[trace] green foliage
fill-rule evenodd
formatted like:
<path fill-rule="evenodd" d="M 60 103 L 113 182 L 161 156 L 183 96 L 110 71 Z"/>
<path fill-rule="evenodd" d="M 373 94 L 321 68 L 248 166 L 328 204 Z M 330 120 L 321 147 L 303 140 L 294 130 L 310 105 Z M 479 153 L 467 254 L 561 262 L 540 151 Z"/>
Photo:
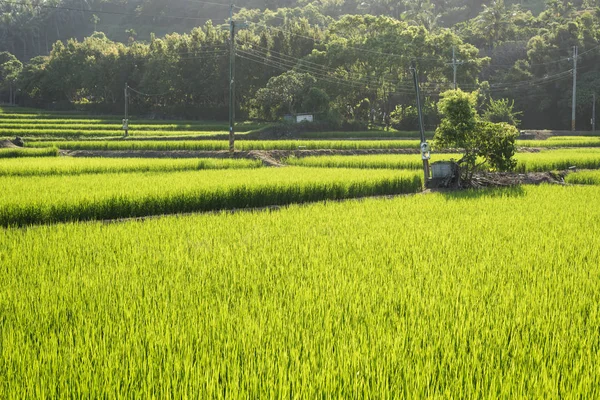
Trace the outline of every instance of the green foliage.
<path fill-rule="evenodd" d="M 514 157 L 516 151 L 515 142 L 519 134 L 518 130 L 513 126 L 505 123 L 495 123 L 484 121 L 478 121 L 476 126 L 477 138 L 477 156 L 483 158 L 490 169 L 496 171 L 511 171 L 516 167 L 517 163 Z"/>
<path fill-rule="evenodd" d="M 391 120 L 391 124 L 394 129 L 406 131 L 407 130 L 419 130 L 418 112 L 417 107 L 413 105 L 398 105 L 390 114 Z M 435 128 L 439 122 L 439 116 L 437 106 L 430 98 L 426 98 L 422 105 L 423 123 L 426 129 L 435 129 Z"/>
<path fill-rule="evenodd" d="M 326 92 L 319 88 L 315 87 L 311 87 L 308 92 L 303 98 L 301 107 L 303 111 L 316 114 L 320 116 L 326 115 L 329 111 L 330 105 L 330 99 Z"/>
<path fill-rule="evenodd" d="M 17 85 L 18 80 L 23 68 L 23 65 L 14 55 L 7 52 L 0 52 L 0 89 L 9 93 L 8 102 L 11 106 L 15 104 Z"/>
<path fill-rule="evenodd" d="M 469 182 L 478 165 L 478 157 L 482 158 L 490 169 L 498 171 L 510 171 L 517 165 L 513 157 L 516 150 L 515 143 L 519 131 L 513 126 L 503 123 L 495 123 L 479 120 L 475 107 L 477 99 L 477 92 L 467 93 L 457 89 L 443 93 L 438 107 L 443 117 L 434 137 L 436 147 L 462 149 L 464 153 L 462 159 L 458 163 L 462 165 L 464 181 Z"/>
<path fill-rule="evenodd" d="M 514 110 L 514 100 L 504 99 L 495 100 L 490 97 L 489 103 L 482 116 L 484 120 L 495 123 L 503 122 L 518 127 L 521 121 L 517 117 L 523 113 Z"/>
<path fill-rule="evenodd" d="M 305 104 L 311 105 L 309 95 L 313 85 L 316 83 L 316 79 L 311 75 L 307 73 L 298 73 L 291 70 L 269 80 L 265 88 L 258 90 L 256 94 L 256 102 L 259 109 L 259 116 L 266 119 L 273 120 L 280 118 L 285 114 L 289 114 L 294 115 L 298 110 L 298 106 Z M 313 96 L 319 95 L 323 101 L 322 93 L 317 94 L 313 91 Z"/>

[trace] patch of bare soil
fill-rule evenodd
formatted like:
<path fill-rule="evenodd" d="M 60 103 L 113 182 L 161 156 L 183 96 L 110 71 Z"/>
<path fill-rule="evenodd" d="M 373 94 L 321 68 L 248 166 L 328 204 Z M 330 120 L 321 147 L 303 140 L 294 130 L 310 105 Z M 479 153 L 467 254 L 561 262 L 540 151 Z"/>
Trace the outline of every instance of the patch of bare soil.
<path fill-rule="evenodd" d="M 263 161 L 262 162 L 265 166 L 274 167 L 282 167 L 286 165 L 280 163 L 280 161 L 272 157 L 269 151 L 262 151 L 254 150 L 248 152 L 248 157 Z"/>
<path fill-rule="evenodd" d="M 76 157 L 97 157 L 120 158 L 242 158 L 261 159 L 267 165 L 272 165 L 281 166 L 281 160 L 291 156 L 300 157 L 328 155 L 356 155 L 379 154 L 419 154 L 419 149 L 365 149 L 343 150 L 272 150 L 266 151 L 262 150 L 242 151 L 236 151 L 232 156 L 227 150 L 217 151 L 172 150 L 163 151 L 151 150 L 73 150 L 61 151 L 61 155 Z"/>
<path fill-rule="evenodd" d="M 9 140 L 0 140 L 0 148 L 17 148 L 20 146 L 17 146 Z"/>
<path fill-rule="evenodd" d="M 470 186 L 475 188 L 486 187 L 504 187 L 525 184 L 531 184 L 536 185 L 544 183 L 549 184 L 554 184 L 565 185 L 564 177 L 568 174 L 569 171 L 563 171 L 559 172 L 542 172 L 520 173 L 476 173 Z"/>

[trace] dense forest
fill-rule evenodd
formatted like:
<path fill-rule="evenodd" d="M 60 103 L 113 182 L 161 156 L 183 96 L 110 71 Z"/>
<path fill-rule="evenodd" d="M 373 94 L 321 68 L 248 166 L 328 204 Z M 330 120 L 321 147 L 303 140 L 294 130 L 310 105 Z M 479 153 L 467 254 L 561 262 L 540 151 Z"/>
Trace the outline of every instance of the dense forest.
<path fill-rule="evenodd" d="M 240 24 L 235 39 L 236 105 L 238 117 L 274 120 L 290 113 L 315 112 L 321 121 L 349 126 L 385 121 L 387 115 L 398 129 L 416 129 L 415 101 L 410 68 L 414 63 L 422 86 L 426 124 L 433 127 L 437 122 L 436 103 L 440 93 L 453 87 L 455 65 L 457 87 L 467 91 L 479 90 L 479 108 L 514 103 L 524 127 L 566 129 L 570 127 L 574 45 L 577 46 L 577 105 L 578 129 L 589 129 L 593 93 L 600 90 L 600 11 L 596 0 L 568 2 L 555 0 L 489 1 L 474 0 L 360 1 L 329 0 L 317 1 L 246 1 L 230 8 L 229 4 L 196 0 L 99 1 L 0 1 L 0 94 L 2 101 L 58 109 L 77 108 L 99 113 L 118 113 L 123 109 L 125 84 L 129 86 L 132 113 L 165 117 L 226 119 L 228 110 L 230 32 L 228 22 L 230 9 Z"/>

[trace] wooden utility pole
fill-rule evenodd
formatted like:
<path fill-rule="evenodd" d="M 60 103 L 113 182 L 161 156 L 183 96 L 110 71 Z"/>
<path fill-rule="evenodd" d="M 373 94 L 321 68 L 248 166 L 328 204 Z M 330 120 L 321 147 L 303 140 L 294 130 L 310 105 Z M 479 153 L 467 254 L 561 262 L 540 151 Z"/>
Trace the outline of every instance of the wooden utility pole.
<path fill-rule="evenodd" d="M 462 65 L 464 63 L 462 62 L 457 61 L 455 54 L 455 46 L 453 46 L 452 49 L 452 56 L 453 76 L 453 89 L 456 90 L 457 88 L 457 69 L 458 65 Z"/>
<path fill-rule="evenodd" d="M 573 45 L 573 77 L 572 100 L 572 113 L 571 130 L 574 131 L 576 130 L 576 89 L 577 71 L 577 67 L 578 47 Z"/>
<path fill-rule="evenodd" d="M 422 114 L 422 110 L 420 96 L 420 89 L 418 80 L 418 76 L 416 66 L 412 65 L 410 69 L 412 71 L 415 89 L 418 114 L 418 119 L 420 132 L 421 144 L 421 152 L 423 164 L 424 176 L 424 185 L 428 185 L 427 184 L 429 177 L 429 172 L 428 145 L 426 141 L 425 137 Z"/>
<path fill-rule="evenodd" d="M 595 134 L 596 128 L 596 96 L 595 91 L 592 96 L 592 130 Z"/>
<path fill-rule="evenodd" d="M 233 4 L 230 4 L 230 49 L 229 47 L 230 55 L 230 72 L 229 76 L 230 80 L 229 85 L 229 148 L 230 154 L 233 154 L 235 149 L 235 135 L 234 131 L 235 117 L 235 40 L 236 28 L 243 28 L 247 26 L 247 22 L 237 22 L 233 20 Z"/>
<path fill-rule="evenodd" d="M 234 154 L 235 144 L 234 128 L 235 114 L 235 84 L 234 80 L 235 76 L 235 22 L 233 19 L 233 3 L 230 6 L 230 60 L 229 87 L 229 148 L 230 154 Z"/>
<path fill-rule="evenodd" d="M 128 84 L 126 81 L 124 91 L 124 116 L 123 123 L 124 137 L 128 137 L 128 109 L 129 97 L 128 88 Z"/>

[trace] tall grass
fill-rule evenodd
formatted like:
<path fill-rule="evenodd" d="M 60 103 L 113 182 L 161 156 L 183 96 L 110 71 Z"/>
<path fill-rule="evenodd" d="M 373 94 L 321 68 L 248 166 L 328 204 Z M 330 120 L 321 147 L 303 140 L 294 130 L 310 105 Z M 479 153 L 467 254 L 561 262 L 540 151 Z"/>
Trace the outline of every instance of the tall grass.
<path fill-rule="evenodd" d="M 137 141 L 126 140 L 122 141 L 84 141 L 28 142 L 26 146 L 37 147 L 56 146 L 61 149 L 68 150 L 225 150 L 229 148 L 228 141 L 222 140 L 182 141 Z M 236 150 L 279 150 L 318 149 L 393 149 L 418 148 L 420 142 L 409 140 L 347 141 L 341 140 L 337 141 L 317 140 L 245 140 L 236 142 Z"/>
<path fill-rule="evenodd" d="M 0 160 L 0 176 L 34 176 L 57 175 L 75 175 L 101 173 L 144 172 L 166 172 L 211 169 L 230 169 L 253 168 L 261 167 L 263 163 L 259 160 L 239 159 L 158 159 L 136 158 L 83 158 L 61 157 L 50 160 L 44 159 L 12 160 Z"/>
<path fill-rule="evenodd" d="M 73 220 L 106 219 L 211 210 L 253 207 L 365 196 L 417 192 L 423 187 L 420 177 L 416 172 L 383 170 L 375 173 L 365 171 L 338 169 L 334 171 L 296 167 L 287 167 L 278 169 L 212 170 L 163 173 L 137 173 L 101 174 L 69 176 L 0 177 L 0 225 L 5 226 L 57 222 Z"/>
<path fill-rule="evenodd" d="M 84 223 L 1 230 L 0 312 L 0 397 L 5 398 L 302 398 L 600 398 L 600 313 L 597 308 L 600 296 L 600 237 L 589 233 L 600 231 L 600 207 L 590 207 L 590 199 L 600 198 L 600 187 L 543 187 L 418 196 L 293 207 L 279 211 L 178 217 L 114 224 Z"/>
<path fill-rule="evenodd" d="M 54 146 L 50 147 L 43 146 L 39 148 L 0 148 L 0 159 L 5 158 L 11 158 L 34 157 L 55 157 L 59 155 L 59 151 L 58 148 Z"/>
<path fill-rule="evenodd" d="M 600 171 L 582 171 L 580 172 L 572 173 L 566 176 L 565 181 L 568 183 L 575 184 L 596 185 L 600 185 Z"/>
<path fill-rule="evenodd" d="M 516 142 L 517 146 L 524 147 L 542 147 L 540 148 L 549 147 L 600 147 L 600 137 L 586 137 L 584 136 L 580 137 L 566 136 L 562 137 L 558 136 L 548 138 L 547 140 L 517 140 Z"/>
<path fill-rule="evenodd" d="M 409 169 L 422 169 L 422 162 L 419 154 L 405 155 L 382 154 L 378 155 L 334 156 L 317 156 L 298 158 L 293 157 L 286 159 L 287 164 L 312 167 L 339 168 L 386 168 Z M 517 161 L 517 172 L 535 172 L 566 169 L 572 166 L 580 168 L 600 168 L 600 149 L 560 149 L 543 151 L 536 153 L 517 153 L 515 157 Z M 431 162 L 460 158 L 461 154 L 432 153 Z"/>

